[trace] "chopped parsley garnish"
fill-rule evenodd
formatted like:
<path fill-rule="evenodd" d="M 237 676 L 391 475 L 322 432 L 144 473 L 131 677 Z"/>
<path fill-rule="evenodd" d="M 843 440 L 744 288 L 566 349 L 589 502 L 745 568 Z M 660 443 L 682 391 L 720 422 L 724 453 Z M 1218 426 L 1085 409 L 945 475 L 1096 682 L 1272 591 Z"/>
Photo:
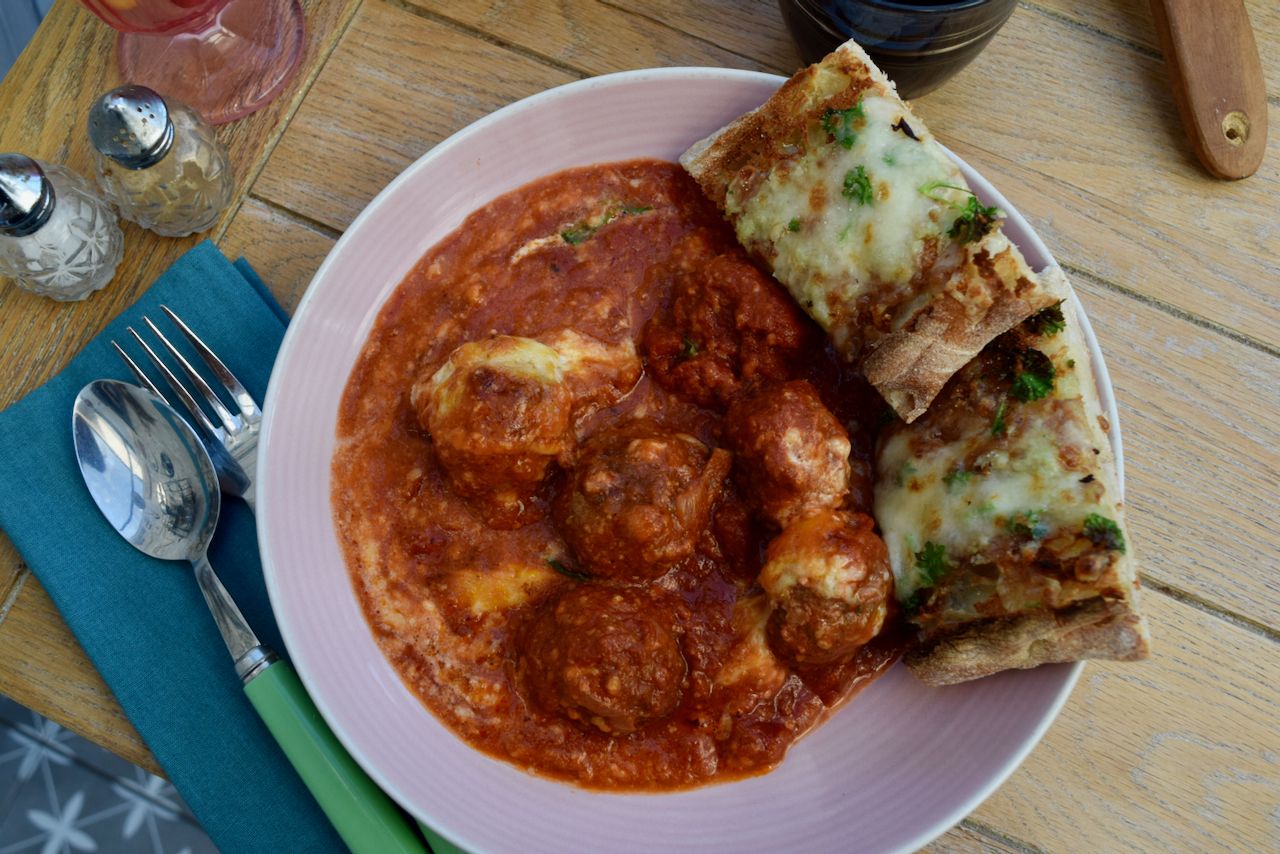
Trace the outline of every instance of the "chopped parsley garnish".
<path fill-rule="evenodd" d="M 1065 320 L 1062 309 L 1062 299 L 1056 303 L 1037 312 L 1027 319 L 1024 323 L 1026 327 L 1032 334 L 1043 337 L 1049 337 L 1065 329 Z"/>
<path fill-rule="evenodd" d="M 547 563 L 557 572 L 571 578 L 581 581 L 589 581 L 590 577 L 584 574 L 573 571 L 569 569 L 561 562 L 554 558 L 547 558 Z"/>
<path fill-rule="evenodd" d="M 909 461 L 902 464 L 896 476 L 896 484 L 899 488 L 905 486 L 909 479 L 913 476 L 918 473 L 918 469 Z"/>
<path fill-rule="evenodd" d="M 787 227 L 789 231 L 794 232 L 799 232 L 801 224 L 799 217 L 795 217 L 789 222 Z"/>
<path fill-rule="evenodd" d="M 1083 535 L 1096 545 L 1123 553 L 1127 550 L 1122 532 L 1116 522 L 1093 512 L 1084 520 Z"/>
<path fill-rule="evenodd" d="M 863 165 L 859 165 L 856 169 L 848 171 L 844 179 L 842 195 L 856 201 L 861 205 L 872 205 L 874 195 L 870 180 Z"/>
<path fill-rule="evenodd" d="M 561 233 L 562 238 L 568 243 L 572 245 L 576 245 L 586 240 L 598 230 L 599 226 L 592 226 L 586 223 L 580 223 Z"/>
<path fill-rule="evenodd" d="M 1033 510 L 1020 513 L 1008 520 L 1007 527 L 1011 533 L 1028 537 L 1035 540 L 1042 539 L 1048 532 L 1047 528 L 1043 521 L 1045 510 Z"/>
<path fill-rule="evenodd" d="M 975 516 L 989 516 L 995 513 L 995 505 L 993 501 L 988 501 L 978 507 L 971 510 L 965 514 L 966 520 Z"/>
<path fill-rule="evenodd" d="M 858 136 L 853 125 L 858 119 L 865 119 L 865 112 L 861 98 L 854 106 L 843 110 L 838 110 L 831 108 L 826 109 L 821 120 L 821 125 L 824 131 L 831 135 L 837 143 L 847 150 L 851 149 Z"/>
<path fill-rule="evenodd" d="M 637 215 L 652 210 L 652 207 L 633 205 L 620 205 L 609 209 L 598 223 L 587 221 L 580 222 L 561 233 L 561 237 L 569 244 L 576 245 L 591 237 L 602 227 L 615 218 L 627 215 Z"/>
<path fill-rule="evenodd" d="M 1021 365 L 1010 390 L 1011 396 L 1023 403 L 1044 398 L 1053 391 L 1056 369 L 1047 355 L 1035 349 L 1029 349 L 1021 355 Z"/>
<path fill-rule="evenodd" d="M 967 243 L 979 239 L 987 234 L 995 221 L 1001 217 L 1001 212 L 994 206 L 983 206 L 978 203 L 976 196 L 970 198 L 948 232 L 949 236 L 958 240 L 962 243 Z"/>
<path fill-rule="evenodd" d="M 936 585 L 940 579 L 950 571 L 950 566 L 946 563 L 945 547 L 930 541 L 925 543 L 924 548 L 920 551 L 915 553 L 915 567 L 919 571 L 920 587 L 931 587 Z"/>
<path fill-rule="evenodd" d="M 943 476 L 942 481 L 946 486 L 948 493 L 952 493 L 956 488 L 962 487 L 969 479 L 975 475 L 975 472 L 962 470 L 955 470 Z"/>
<path fill-rule="evenodd" d="M 996 220 L 1003 217 L 1003 213 L 996 206 L 982 206 L 971 190 L 940 182 L 931 182 L 918 190 L 929 197 L 961 212 L 948 231 L 949 236 L 965 243 L 979 239 L 988 233 Z M 932 192 L 939 189 L 950 189 L 969 194 L 969 199 L 963 206 Z"/>
<path fill-rule="evenodd" d="M 683 339 L 683 346 L 681 351 L 681 355 L 686 358 L 690 358 L 697 355 L 700 350 L 695 342 L 686 336 Z"/>
<path fill-rule="evenodd" d="M 994 436 L 1002 435 L 1007 432 L 1007 425 L 1004 417 L 1007 406 L 1007 400 L 1001 400 L 992 426 L 991 433 Z"/>

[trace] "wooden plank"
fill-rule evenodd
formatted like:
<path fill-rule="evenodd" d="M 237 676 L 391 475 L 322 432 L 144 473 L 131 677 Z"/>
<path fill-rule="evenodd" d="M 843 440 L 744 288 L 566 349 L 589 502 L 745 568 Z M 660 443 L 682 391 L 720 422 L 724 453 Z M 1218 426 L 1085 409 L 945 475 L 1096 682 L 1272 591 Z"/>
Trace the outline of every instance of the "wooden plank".
<path fill-rule="evenodd" d="M 485 33 L 510 46 L 593 75 L 649 67 L 691 66 L 735 67 L 791 73 L 795 67 L 789 59 L 779 65 L 769 52 L 778 46 L 735 39 L 736 46 L 753 45 L 751 57 L 728 50 L 633 11 L 632 4 L 607 4 L 591 0 L 523 0 L 517 3 L 494 3 L 489 0 L 402 0 L 442 18 Z M 718 19 L 734 5 L 724 1 L 708 17 Z"/>
<path fill-rule="evenodd" d="M 255 198 L 249 198 L 224 236 L 219 248 L 232 260 L 243 256 L 255 269 L 284 309 L 292 315 L 314 274 L 336 241 L 337 234 L 300 220 Z"/>
<path fill-rule="evenodd" d="M 0 625 L 0 693 L 14 700 L 155 774 L 164 776 L 162 770 L 65 624 L 47 594 L 34 577 L 27 574 L 12 608 Z"/>
<path fill-rule="evenodd" d="M 1149 0 L 1032 0 L 1026 5 L 1043 9 L 1068 20 L 1131 42 L 1151 51 L 1160 51 L 1160 46 L 1151 11 Z M 1273 96 L 1280 94 L 1280 6 L 1270 0 L 1247 0 L 1246 7 L 1257 41 L 1265 77 L 1269 83 L 1268 90 Z"/>
<path fill-rule="evenodd" d="M 1019 770 L 970 817 L 979 823 L 1050 854 L 1101 852 L 1233 854 L 1276 851 L 1280 844 L 1280 830 L 1275 811 L 1280 798 L 1280 675 L 1275 642 L 1157 594 L 1146 598 L 1156 637 L 1154 660 L 1146 663 L 1090 663 L 1061 714 Z"/>
<path fill-rule="evenodd" d="M 579 79 L 578 75 L 519 56 L 480 39 L 390 5 L 372 0 L 366 2 L 255 186 L 256 195 L 341 231 L 394 176 L 442 139 L 501 106 L 553 86 Z"/>
<path fill-rule="evenodd" d="M 704 0 L 695 4 L 681 0 L 637 0 L 626 4 L 612 3 L 615 7 L 652 20 L 708 42 L 738 55 L 765 62 L 776 73 L 789 75 L 804 65 L 784 24 L 777 0 Z"/>

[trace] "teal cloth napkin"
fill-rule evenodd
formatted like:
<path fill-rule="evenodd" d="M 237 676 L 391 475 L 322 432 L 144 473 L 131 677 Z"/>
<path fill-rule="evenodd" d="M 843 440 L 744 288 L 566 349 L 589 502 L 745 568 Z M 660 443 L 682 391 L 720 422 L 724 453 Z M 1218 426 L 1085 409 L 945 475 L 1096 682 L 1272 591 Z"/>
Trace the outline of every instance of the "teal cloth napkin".
<path fill-rule="evenodd" d="M 158 308 L 163 303 L 176 312 L 220 357 L 261 404 L 288 318 L 246 262 L 231 263 L 207 240 L 193 248 L 54 378 L 0 414 L 0 525 L 49 595 L 163 768 L 222 854 L 261 852 L 333 854 L 347 849 L 250 705 L 188 564 L 151 559 L 133 548 L 108 525 L 86 490 L 74 457 L 70 418 L 75 397 L 87 383 L 104 377 L 135 381 L 109 344 L 114 339 L 144 365 L 140 350 L 125 329 L 131 325 L 151 341 L 141 318 L 148 315 L 174 344 L 185 345 Z M 253 515 L 239 499 L 224 497 L 220 522 L 208 558 L 260 639 L 285 654 L 264 585 Z"/>

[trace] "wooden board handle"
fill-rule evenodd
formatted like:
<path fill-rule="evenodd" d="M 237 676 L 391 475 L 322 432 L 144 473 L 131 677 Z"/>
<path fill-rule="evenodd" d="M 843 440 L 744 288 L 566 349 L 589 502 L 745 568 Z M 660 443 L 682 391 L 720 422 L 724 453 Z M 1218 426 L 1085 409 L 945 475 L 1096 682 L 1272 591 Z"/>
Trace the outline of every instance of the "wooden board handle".
<path fill-rule="evenodd" d="M 1267 104 L 1265 84 L 1254 35 L 1243 0 L 1150 0 L 1177 105 L 1196 154 L 1211 174 L 1218 178 L 1239 179 L 1253 174 L 1261 163 L 1266 147 L 1267 125 Z"/>

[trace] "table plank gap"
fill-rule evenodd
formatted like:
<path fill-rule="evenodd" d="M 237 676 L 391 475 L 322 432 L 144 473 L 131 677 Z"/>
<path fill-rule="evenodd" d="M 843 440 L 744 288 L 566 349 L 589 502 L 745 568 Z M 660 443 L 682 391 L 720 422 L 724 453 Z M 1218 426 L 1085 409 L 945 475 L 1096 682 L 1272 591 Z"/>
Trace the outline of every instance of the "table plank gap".
<path fill-rule="evenodd" d="M 388 5 L 484 42 L 493 46 L 582 79 L 596 75 L 590 70 L 570 64 L 550 55 L 526 47 L 517 42 L 500 37 L 464 21 L 424 7 L 407 0 L 380 0 Z"/>
<path fill-rule="evenodd" d="M 1146 41 L 1106 27 L 1100 22 L 1069 14 L 1065 11 L 1025 0 L 1020 0 L 1019 7 L 1029 13 L 1038 14 L 1052 19 L 1060 25 L 1087 33 L 1092 36 L 1104 39 L 1124 48 L 1163 62 L 1163 54 L 1157 43 Z"/>
<path fill-rule="evenodd" d="M 970 830 L 975 834 L 998 847 L 998 850 L 1003 851 L 1007 850 L 1016 854 L 1044 854 L 1043 849 L 1025 842 L 998 830 L 971 816 L 961 820 L 960 827 Z"/>
<path fill-rule="evenodd" d="M 1073 21 L 1160 54 L 1160 46 L 1150 7 L 1150 0 L 1022 0 L 1020 6 L 1046 11 L 1065 20 Z M 1265 78 L 1273 88 L 1280 84 L 1280 53 L 1275 48 L 1275 40 L 1280 31 L 1280 5 L 1270 0 L 1246 0 L 1246 7 L 1257 42 Z"/>
<path fill-rule="evenodd" d="M 1238 628 L 1252 632 L 1273 643 L 1280 644 L 1280 631 L 1276 628 L 1225 607 L 1191 591 L 1164 582 L 1152 577 L 1149 573 L 1140 572 L 1141 584 L 1146 589 L 1154 591 L 1215 618 L 1223 620 Z"/>
<path fill-rule="evenodd" d="M 21 592 L 26 581 L 30 576 L 30 572 L 24 564 L 19 563 L 17 570 L 7 581 L 5 586 L 0 592 L 4 594 L 0 599 L 0 625 L 2 625 L 11 608 Z"/>
<path fill-rule="evenodd" d="M 1174 304 L 1138 290 L 1074 264 L 1059 262 L 1061 267 L 1071 280 L 1086 281 L 1100 288 L 1104 288 L 1124 297 L 1140 302 L 1179 320 L 1187 322 L 1270 356 L 1280 358 L 1280 346 L 1258 339 L 1202 316 L 1193 313 Z"/>
<path fill-rule="evenodd" d="M 286 312 L 292 315 L 310 283 L 312 277 L 337 240 L 329 226 L 301 219 L 291 210 L 253 198 L 247 201 L 240 214 L 226 234 L 220 248 L 229 257 L 244 257 L 255 269 Z"/>
<path fill-rule="evenodd" d="M 343 234 L 345 230 L 337 228 L 277 202 L 271 199 L 252 194 L 246 200 L 257 204 L 269 210 L 278 216 L 308 230 L 315 231 L 325 235 L 336 242 Z"/>
<path fill-rule="evenodd" d="M 767 58 L 773 69 L 788 76 L 804 65 L 785 26 L 777 0 L 708 0 L 692 4 L 684 0 L 636 0 L 624 4 L 613 0 L 602 0 L 603 5 L 650 19 L 737 55 L 754 60 Z"/>
<path fill-rule="evenodd" d="M 666 20 L 663 15 L 652 12 L 642 12 L 643 4 L 622 5 L 604 0 L 600 0 L 600 5 L 613 9 L 622 14 L 628 15 L 673 32 L 705 43 L 710 47 L 717 48 L 740 57 L 745 61 L 752 62 L 758 61 L 758 57 L 748 52 L 748 45 L 739 46 L 732 42 L 727 44 L 703 34 L 694 28 L 676 26 Z M 797 56 L 794 65 L 788 63 L 778 69 L 780 73 L 791 74 L 804 65 Z M 778 27 L 782 26 L 781 18 L 774 4 L 774 10 Z M 773 48 L 785 53 L 785 47 L 780 46 Z"/>

